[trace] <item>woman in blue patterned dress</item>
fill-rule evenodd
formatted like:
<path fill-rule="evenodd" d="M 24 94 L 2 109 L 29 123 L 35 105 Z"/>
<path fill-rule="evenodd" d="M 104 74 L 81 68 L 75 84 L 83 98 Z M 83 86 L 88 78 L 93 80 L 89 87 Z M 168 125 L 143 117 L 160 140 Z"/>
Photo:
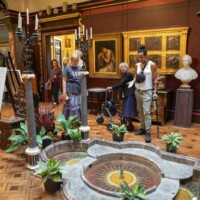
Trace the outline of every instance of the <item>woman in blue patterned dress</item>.
<path fill-rule="evenodd" d="M 67 119 L 72 115 L 76 115 L 79 120 L 81 119 L 81 77 L 79 72 L 80 72 L 81 68 L 82 67 L 78 66 L 79 58 L 79 56 L 78 55 L 74 53 L 71 57 L 71 63 L 64 69 L 63 78 L 63 96 L 65 97 L 65 101 L 63 107 L 62 113 L 63 113 L 66 119 Z"/>

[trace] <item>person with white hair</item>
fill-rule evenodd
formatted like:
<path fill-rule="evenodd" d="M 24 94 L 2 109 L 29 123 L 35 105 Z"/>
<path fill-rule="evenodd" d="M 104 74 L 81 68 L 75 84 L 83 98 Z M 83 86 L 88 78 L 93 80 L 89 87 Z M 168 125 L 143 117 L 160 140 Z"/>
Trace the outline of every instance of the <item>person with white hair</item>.
<path fill-rule="evenodd" d="M 183 84 L 179 87 L 184 88 L 190 88 L 191 86 L 189 84 L 190 82 L 198 77 L 198 75 L 196 71 L 190 67 L 190 65 L 192 62 L 192 57 L 187 54 L 185 54 L 182 59 L 184 67 L 180 69 L 175 73 L 175 77 L 178 79 L 180 79 Z"/>
<path fill-rule="evenodd" d="M 120 82 L 112 86 L 108 87 L 107 86 L 107 90 L 114 90 L 121 89 L 122 93 L 123 103 L 122 113 L 122 117 L 126 119 L 128 121 L 127 130 L 129 131 L 133 131 L 134 129 L 134 127 L 132 123 L 132 119 L 137 116 L 136 106 L 135 93 L 135 85 L 134 85 L 130 88 L 129 88 L 127 83 L 133 80 L 133 74 L 130 72 L 129 71 L 128 64 L 125 62 L 121 62 L 123 63 L 120 63 L 119 67 L 122 73 L 122 78 Z"/>
<path fill-rule="evenodd" d="M 82 58 L 83 54 L 82 51 L 78 50 L 75 50 L 75 55 L 76 53 L 79 57 L 79 61 L 78 65 L 82 68 L 83 66 L 83 62 Z"/>
<path fill-rule="evenodd" d="M 80 72 L 81 68 L 78 64 L 79 60 L 79 56 L 75 53 L 73 53 L 71 57 L 71 63 L 64 69 L 63 78 L 63 95 L 65 99 L 65 101 L 63 105 L 63 109 L 62 112 L 66 119 L 67 119 L 72 115 L 76 115 L 79 120 L 81 119 L 81 76 L 79 72 Z"/>

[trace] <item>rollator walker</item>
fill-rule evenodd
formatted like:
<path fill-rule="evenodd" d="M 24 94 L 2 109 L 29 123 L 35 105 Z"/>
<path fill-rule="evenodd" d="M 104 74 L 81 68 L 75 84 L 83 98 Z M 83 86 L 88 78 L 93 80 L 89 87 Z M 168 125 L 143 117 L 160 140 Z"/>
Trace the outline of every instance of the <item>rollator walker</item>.
<path fill-rule="evenodd" d="M 122 124 L 126 124 L 127 122 L 126 118 L 120 117 L 122 112 L 121 111 L 118 107 L 116 103 L 117 102 L 119 102 L 119 94 L 117 95 L 118 97 L 116 100 L 114 100 L 113 96 L 113 91 L 114 90 L 110 91 L 107 90 L 105 94 L 105 101 L 101 106 L 101 113 L 97 115 L 96 123 L 100 125 L 104 123 L 104 117 L 108 117 L 109 119 L 109 121 L 107 125 L 107 129 L 110 130 L 112 129 L 113 122 L 113 118 L 119 119 L 121 123 Z M 109 95 L 111 92 L 111 96 L 109 99 Z M 119 116 L 116 116 L 117 115 Z"/>

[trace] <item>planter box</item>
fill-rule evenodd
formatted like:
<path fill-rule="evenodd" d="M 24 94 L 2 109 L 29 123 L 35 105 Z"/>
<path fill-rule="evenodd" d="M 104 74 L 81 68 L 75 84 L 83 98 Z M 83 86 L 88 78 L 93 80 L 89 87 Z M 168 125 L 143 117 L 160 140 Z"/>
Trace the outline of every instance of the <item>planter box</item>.
<path fill-rule="evenodd" d="M 47 180 L 44 184 L 45 190 L 50 193 L 54 193 L 59 190 L 62 182 L 55 182 L 51 179 L 47 179 Z"/>
<path fill-rule="evenodd" d="M 124 134 L 120 134 L 120 136 L 118 136 L 118 135 L 114 133 L 113 135 L 112 133 L 113 141 L 122 142 L 124 139 Z"/>
<path fill-rule="evenodd" d="M 177 153 L 177 148 L 175 146 L 170 152 L 169 146 L 170 148 L 170 144 L 167 144 L 166 142 L 166 151 L 169 152 L 173 153 Z"/>

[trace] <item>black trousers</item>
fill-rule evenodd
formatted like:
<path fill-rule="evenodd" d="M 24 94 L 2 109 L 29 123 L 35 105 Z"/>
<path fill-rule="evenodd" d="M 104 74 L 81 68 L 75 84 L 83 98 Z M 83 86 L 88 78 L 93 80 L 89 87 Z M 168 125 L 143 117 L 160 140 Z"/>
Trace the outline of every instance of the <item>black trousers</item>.
<path fill-rule="evenodd" d="M 59 103 L 59 92 L 60 86 L 56 85 L 57 84 L 52 83 L 52 93 L 54 101 L 54 103 L 60 104 Z"/>

